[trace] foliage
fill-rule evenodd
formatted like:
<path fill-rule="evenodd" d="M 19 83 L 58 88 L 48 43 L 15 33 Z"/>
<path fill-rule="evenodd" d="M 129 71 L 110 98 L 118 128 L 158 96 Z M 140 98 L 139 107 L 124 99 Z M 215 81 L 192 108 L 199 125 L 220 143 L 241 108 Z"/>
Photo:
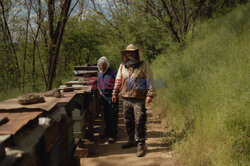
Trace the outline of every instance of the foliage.
<path fill-rule="evenodd" d="M 155 76 L 163 79 L 165 87 L 159 90 L 155 104 L 155 108 L 161 111 L 166 117 L 166 125 L 170 130 L 170 134 L 165 135 L 175 135 L 176 138 L 183 138 L 173 145 L 177 152 L 180 160 L 187 165 L 249 165 L 250 160 L 249 155 L 250 144 L 249 139 L 250 128 L 249 123 L 250 116 L 249 107 L 249 69 L 250 65 L 249 61 L 250 43 L 250 22 L 245 20 L 250 17 L 250 3 L 246 6 L 242 6 L 228 15 L 203 24 L 199 26 L 194 39 L 183 49 L 173 52 L 167 56 L 163 55 L 157 58 L 153 64 L 153 68 Z"/>
<path fill-rule="evenodd" d="M 93 19 L 89 20 L 90 19 L 87 19 L 80 22 L 75 22 L 72 20 L 70 20 L 70 27 L 68 27 L 63 45 L 64 46 L 63 53 L 65 58 L 67 58 L 67 63 L 71 63 L 76 66 L 77 65 L 85 65 L 86 63 L 95 64 L 97 60 L 97 57 L 101 54 L 100 51 L 99 47 L 101 43 L 101 30 L 98 25 L 97 21 Z"/>
<path fill-rule="evenodd" d="M 135 1 L 106 0 L 102 1 L 92 0 L 85 0 L 73 1 L 69 10 L 61 4 L 66 1 L 47 1 L 35 0 L 26 0 L 22 1 L 16 0 L 2 0 L 0 4 L 0 63 L 2 67 L 0 74 L 0 90 L 4 92 L 7 89 L 18 89 L 22 94 L 31 91 L 41 91 L 45 87 L 50 88 L 53 81 L 53 87 L 60 85 L 72 72 L 73 66 L 88 63 L 96 63 L 97 59 L 102 56 L 107 56 L 113 67 L 118 67 L 120 60 L 120 51 L 124 49 L 129 44 L 134 43 L 141 49 L 145 59 L 151 61 L 161 54 L 169 54 L 169 50 L 173 48 L 179 48 L 188 43 L 186 39 L 192 38 L 195 34 L 195 20 L 204 20 L 227 12 L 239 4 L 246 3 L 248 0 L 239 0 L 235 1 L 229 0 L 223 0 L 193 1 L 190 3 L 185 0 L 176 1 L 168 0 L 147 1 L 143 0 Z M 68 11 L 71 15 L 65 20 L 60 11 Z M 58 31 L 60 26 L 64 29 L 64 24 L 66 24 L 65 33 Z M 182 42 L 176 43 L 175 31 Z M 63 34 L 63 41 L 59 36 Z M 53 10 L 49 7 L 56 7 Z M 55 6 L 49 5 L 55 3 Z"/>
<path fill-rule="evenodd" d="M 163 89 L 158 90 L 158 96 L 155 101 L 155 110 L 159 110 L 169 132 L 165 134 L 165 140 L 175 148 L 180 160 L 189 165 L 249 165 L 249 132 L 249 76 L 250 28 L 249 15 L 250 5 L 243 5 L 228 15 L 222 16 L 241 4 L 245 4 L 249 0 L 180 0 L 176 1 L 170 0 L 140 0 L 136 1 L 118 0 L 80 0 L 75 2 L 80 2 L 71 5 L 63 38 L 61 47 L 58 47 L 57 60 L 53 87 L 57 87 L 72 78 L 72 71 L 74 66 L 87 63 L 94 64 L 102 56 L 106 56 L 111 63 L 112 67 L 117 68 L 121 61 L 120 51 L 126 48 L 128 44 L 134 43 L 141 49 L 145 59 L 153 63 L 154 76 L 163 80 Z M 56 1 L 55 10 L 49 10 L 46 1 L 36 0 L 0 0 L 0 100 L 15 97 L 30 92 L 44 91 L 46 86 L 48 71 L 54 53 L 50 33 L 55 31 L 56 24 L 66 18 L 60 19 L 60 3 L 65 1 Z M 48 18 L 54 18 L 53 22 Z"/>

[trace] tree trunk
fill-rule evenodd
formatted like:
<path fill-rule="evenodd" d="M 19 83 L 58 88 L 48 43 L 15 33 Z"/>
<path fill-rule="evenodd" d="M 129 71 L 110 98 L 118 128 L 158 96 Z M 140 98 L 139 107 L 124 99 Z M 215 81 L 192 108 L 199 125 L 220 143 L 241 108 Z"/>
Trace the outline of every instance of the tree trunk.
<path fill-rule="evenodd" d="M 21 81 L 19 80 L 21 77 L 21 75 L 19 67 L 18 59 L 17 57 L 15 48 L 12 38 L 8 24 L 5 13 L 5 10 L 4 5 L 2 0 L 0 0 L 0 7 L 1 5 L 3 19 L 6 31 L 7 31 L 8 38 L 11 45 L 13 56 L 14 54 L 15 64 L 15 72 L 16 82 L 17 80 L 16 84 L 17 84 L 20 90 L 21 87 L 19 82 Z"/>
<path fill-rule="evenodd" d="M 49 30 L 49 55 L 48 70 L 48 74 L 46 86 L 46 90 L 51 90 L 53 85 L 53 82 L 55 78 L 57 62 L 58 60 L 58 56 L 65 28 L 68 18 L 69 10 L 71 3 L 72 0 L 65 0 L 61 6 L 61 11 L 60 15 L 55 31 L 54 30 L 53 23 L 54 25 L 54 14 L 55 4 L 55 0 L 48 0 L 48 10 Z"/>
<path fill-rule="evenodd" d="M 27 7 L 27 20 L 26 25 L 25 40 L 25 44 L 23 58 L 23 75 L 22 86 L 22 90 L 24 90 L 25 84 L 26 68 L 26 59 L 27 55 L 28 39 L 29 27 L 30 21 L 31 5 L 32 1 L 30 0 L 29 1 L 29 5 L 27 1 L 27 0 L 25 2 L 25 3 Z"/>

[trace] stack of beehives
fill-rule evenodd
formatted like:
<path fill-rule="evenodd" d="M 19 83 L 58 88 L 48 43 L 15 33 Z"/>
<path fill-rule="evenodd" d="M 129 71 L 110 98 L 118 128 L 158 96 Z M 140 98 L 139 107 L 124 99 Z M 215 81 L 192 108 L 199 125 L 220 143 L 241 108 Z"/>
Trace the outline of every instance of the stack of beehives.
<path fill-rule="evenodd" d="M 70 81 L 66 83 L 66 87 L 71 87 L 75 89 L 79 89 L 80 88 L 88 90 L 91 90 L 94 83 L 95 83 L 97 76 L 98 70 L 97 66 L 75 66 L 74 70 L 74 74 L 73 81 Z"/>
<path fill-rule="evenodd" d="M 75 108 L 72 112 L 72 118 L 74 121 L 73 129 L 74 133 L 74 137 L 76 138 L 83 137 L 84 135 L 84 130 L 85 132 L 84 125 L 84 115 L 86 112 L 81 109 Z"/>
<path fill-rule="evenodd" d="M 5 122 L 5 119 L 0 120 L 0 165 L 69 165 L 76 148 L 74 137 L 84 137 L 86 133 L 91 135 L 92 123 L 97 110 L 98 102 L 97 98 L 98 94 L 96 89 L 93 89 L 94 81 L 96 80 L 98 71 L 97 66 L 91 66 L 83 67 L 79 66 L 75 68 L 74 82 L 68 82 L 65 87 L 71 87 L 74 92 L 67 92 L 62 88 L 58 88 L 62 90 L 62 98 L 48 97 L 46 98 L 44 103 L 26 105 L 21 105 L 18 103 L 18 99 L 11 99 L 0 103 L 0 117 L 3 116 L 9 118 L 9 121 Z"/>
<path fill-rule="evenodd" d="M 84 105 L 89 105 L 87 98 L 84 97 L 89 94 L 84 92 L 84 90 L 78 90 L 78 91 L 62 93 L 62 98 L 49 97 L 45 97 L 46 102 L 42 103 L 24 105 L 18 104 L 18 98 L 6 100 L 7 101 L 0 102 L 0 117 L 4 117 L 0 122 L 0 165 L 8 166 L 9 165 L 70 165 L 76 147 L 73 132 L 73 123 L 71 111 L 75 109 L 79 104 Z M 72 105 L 69 103 L 77 103 L 76 105 Z M 79 99 L 78 102 L 74 99 Z"/>
<path fill-rule="evenodd" d="M 70 87 L 74 89 L 81 88 L 85 89 L 86 93 L 87 92 L 86 98 L 88 105 L 83 108 L 83 107 L 76 109 L 74 109 L 72 113 L 72 117 L 74 121 L 74 127 L 73 125 L 75 139 L 76 138 L 88 137 L 92 136 L 92 124 L 93 120 L 97 113 L 98 107 L 98 99 L 97 99 L 99 94 L 94 86 L 97 78 L 98 71 L 98 67 L 96 66 L 75 66 L 74 71 L 74 76 L 73 81 L 70 81 L 66 83 L 66 87 Z"/>
<path fill-rule="evenodd" d="M 30 105 L 25 107 L 17 107 L 13 110 L 3 110 L 0 114 L 8 117 L 9 121 L 8 121 L 0 126 L 0 145 L 1 150 L 0 161 L 0 165 L 10 166 L 15 165 L 66 165 L 70 163 L 70 159 L 74 151 L 73 147 L 73 138 L 70 133 L 72 132 L 68 126 L 70 122 L 70 117 L 68 117 L 64 107 L 57 107 L 58 100 L 49 101 L 51 102 L 41 104 L 37 106 Z M 50 106 L 48 108 L 46 104 Z"/>

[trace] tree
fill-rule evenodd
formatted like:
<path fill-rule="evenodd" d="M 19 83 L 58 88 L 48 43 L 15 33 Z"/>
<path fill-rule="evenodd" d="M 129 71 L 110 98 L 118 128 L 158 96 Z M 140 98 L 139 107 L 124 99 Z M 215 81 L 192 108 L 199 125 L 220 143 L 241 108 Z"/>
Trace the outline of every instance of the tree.
<path fill-rule="evenodd" d="M 6 63 L 9 63 L 10 66 L 13 66 L 14 63 L 14 68 L 10 67 L 10 69 L 7 69 L 7 73 L 14 76 L 16 80 L 16 83 L 19 87 L 20 88 L 19 78 L 21 77 L 21 73 L 20 70 L 17 56 L 16 49 L 11 32 L 9 26 L 9 24 L 7 18 L 8 12 L 12 5 L 12 3 L 7 1 L 7 2 L 3 0 L 0 0 L 1 14 L 0 23 L 1 21 L 1 26 L 3 33 L 3 42 L 6 42 L 3 45 L 6 55 L 7 53 Z M 10 50 L 10 56 L 8 55 L 9 53 Z"/>
<path fill-rule="evenodd" d="M 60 14 L 58 20 L 55 19 L 55 14 L 56 16 L 55 9 L 55 0 L 48 0 L 48 14 L 49 34 L 49 55 L 48 70 L 48 74 L 46 82 L 46 90 L 48 90 L 52 89 L 53 81 L 55 79 L 56 69 L 58 58 L 59 52 L 61 45 L 65 28 L 70 12 L 71 0 L 60 1 Z M 55 23 L 56 27 L 54 29 L 54 25 Z"/>
<path fill-rule="evenodd" d="M 146 13 L 149 14 L 153 17 L 161 22 L 165 27 L 165 28 L 171 32 L 177 42 L 181 42 L 190 28 L 192 24 L 197 17 L 196 17 L 198 14 L 201 8 L 203 7 L 206 0 L 200 0 L 198 1 L 194 0 L 190 2 L 191 1 L 181 0 L 176 1 L 170 0 L 143 0 L 143 5 L 140 6 L 141 10 Z"/>

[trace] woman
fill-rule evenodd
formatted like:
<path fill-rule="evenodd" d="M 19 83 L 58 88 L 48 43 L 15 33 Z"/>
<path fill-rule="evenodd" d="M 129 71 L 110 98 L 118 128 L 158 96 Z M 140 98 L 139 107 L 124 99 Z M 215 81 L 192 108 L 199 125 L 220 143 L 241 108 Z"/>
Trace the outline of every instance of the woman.
<path fill-rule="evenodd" d="M 105 136 L 108 137 L 107 143 L 114 143 L 116 139 L 117 135 L 118 115 L 118 104 L 117 102 L 113 103 L 112 100 L 112 93 L 117 72 L 118 71 L 112 68 L 111 68 L 109 63 L 106 57 L 101 57 L 98 61 L 97 63 L 99 71 L 97 81 L 97 86 L 100 93 L 102 97 L 102 104 L 104 112 L 105 128 Z"/>

